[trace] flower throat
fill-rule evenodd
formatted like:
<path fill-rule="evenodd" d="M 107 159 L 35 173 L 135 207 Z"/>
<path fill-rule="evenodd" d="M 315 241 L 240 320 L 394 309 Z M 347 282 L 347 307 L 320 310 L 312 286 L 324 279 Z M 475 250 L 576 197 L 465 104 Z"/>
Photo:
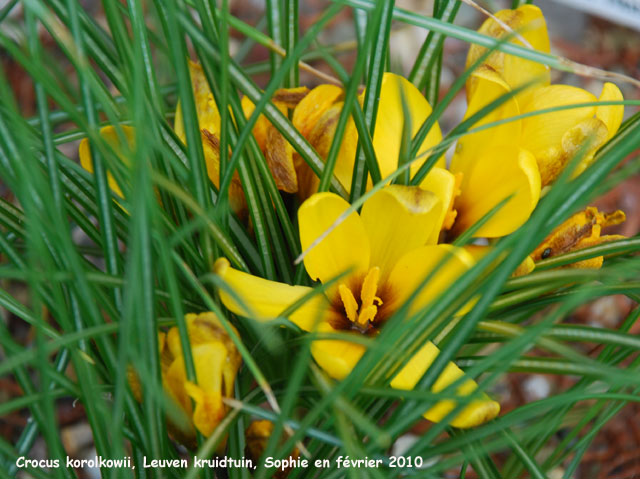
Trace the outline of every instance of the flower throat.
<path fill-rule="evenodd" d="M 344 283 L 340 284 L 338 290 L 344 311 L 349 322 L 350 329 L 356 330 L 362 333 L 370 333 L 374 326 L 378 309 L 383 303 L 382 299 L 377 295 L 380 275 L 380 267 L 373 267 L 368 271 L 363 280 L 360 292 L 360 300 L 359 304 L 352 290 Z"/>

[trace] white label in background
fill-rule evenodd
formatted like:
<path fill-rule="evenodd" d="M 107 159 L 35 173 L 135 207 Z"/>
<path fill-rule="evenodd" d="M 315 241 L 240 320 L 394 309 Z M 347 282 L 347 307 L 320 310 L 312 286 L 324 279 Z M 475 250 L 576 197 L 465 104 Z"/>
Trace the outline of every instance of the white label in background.
<path fill-rule="evenodd" d="M 633 28 L 640 31 L 640 0 L 555 0 L 561 3 L 566 4 L 589 13 L 595 15 L 605 18 L 613 22 Z"/>

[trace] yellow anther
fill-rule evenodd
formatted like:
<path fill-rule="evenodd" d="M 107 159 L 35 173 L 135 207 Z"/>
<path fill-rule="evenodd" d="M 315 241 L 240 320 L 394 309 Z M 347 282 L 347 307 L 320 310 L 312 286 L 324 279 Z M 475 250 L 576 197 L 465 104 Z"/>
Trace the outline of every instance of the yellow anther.
<path fill-rule="evenodd" d="M 354 296 L 351 290 L 344 284 L 339 284 L 339 293 L 344 306 L 347 317 L 351 322 L 356 322 L 358 318 L 358 305 Z"/>
<path fill-rule="evenodd" d="M 362 308 L 358 316 L 358 324 L 364 327 L 368 326 L 368 323 L 374 319 L 377 313 L 377 306 L 373 305 L 368 305 L 370 306 Z"/>
<path fill-rule="evenodd" d="M 370 269 L 364 279 L 361 290 L 361 308 L 357 320 L 358 324 L 365 326 L 374 319 L 377 312 L 377 308 L 374 303 L 381 305 L 383 301 L 376 295 L 380 273 L 380 267 L 375 267 Z"/>
<path fill-rule="evenodd" d="M 362 285 L 361 294 L 362 308 L 363 310 L 373 304 L 376 299 L 379 303 L 377 304 L 382 304 L 380 298 L 376 297 L 377 288 L 380 274 L 380 267 L 371 268 L 365 277 Z"/>

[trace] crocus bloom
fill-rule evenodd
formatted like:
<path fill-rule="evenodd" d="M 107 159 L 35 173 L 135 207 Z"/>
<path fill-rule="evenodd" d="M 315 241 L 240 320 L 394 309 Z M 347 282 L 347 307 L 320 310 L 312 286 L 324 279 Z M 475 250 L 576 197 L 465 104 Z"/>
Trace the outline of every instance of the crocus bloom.
<path fill-rule="evenodd" d="M 601 228 L 619 224 L 625 221 L 625 214 L 620 209 L 610 214 L 601 213 L 596 207 L 587 207 L 584 211 L 578 212 L 554 229 L 551 233 L 534 251 L 531 255 L 532 259 L 536 261 L 598 245 L 602 243 L 624 239 L 623 235 L 601 235 Z M 600 268 L 603 263 L 603 257 L 599 256 L 568 265 L 566 267 L 577 268 Z"/>
<path fill-rule="evenodd" d="M 622 105 L 597 105 L 597 101 L 621 101 L 623 97 L 618 87 L 611 83 L 605 83 L 599 98 L 580 88 L 567 85 L 550 85 L 548 67 L 501 52 L 493 52 L 471 75 L 466 85 L 468 105 L 467 118 L 495 100 L 517 88 L 526 87 L 472 126 L 476 127 L 492 122 L 545 109 L 587 103 L 595 103 L 587 107 L 579 107 L 530 116 L 466 136 L 459 140 L 452 164 L 452 170 L 465 172 L 475 159 L 489 150 L 498 151 L 508 146 L 526 151 L 526 155 L 534 157 L 537 164 L 542 188 L 548 185 L 556 179 L 574 155 L 580 152 L 584 155 L 574 174 L 579 174 L 590 164 L 597 149 L 613 136 L 621 124 L 624 109 Z M 547 53 L 550 47 L 544 18 L 539 8 L 532 5 L 524 5 L 515 10 L 501 10 L 494 15 L 514 31 L 518 32 L 536 50 Z M 509 34 L 493 19 L 486 19 L 479 32 L 498 38 Z M 487 50 L 475 45 L 470 48 L 467 60 L 468 68 Z M 521 44 L 518 37 L 511 36 L 509 42 Z M 502 168 L 503 161 L 495 161 L 495 170 Z"/>
<path fill-rule="evenodd" d="M 178 328 L 173 326 L 167 333 L 160 332 L 158 336 L 162 376 L 164 391 L 189 420 L 180 422 L 174 420 L 168 422 L 168 429 L 175 439 L 188 446 L 195 446 L 196 429 L 205 436 L 210 436 L 228 411 L 221 398 L 233 396 L 235 378 L 241 363 L 241 358 L 235 346 L 212 311 L 199 314 L 187 314 L 185 318 L 191 347 L 191 352 L 196 372 L 197 384 L 188 381 Z M 129 380 L 134 394 L 140 401 L 141 393 L 139 382 L 134 374 L 129 374 Z"/>
<path fill-rule="evenodd" d="M 198 122 L 200 131 L 208 176 L 215 186 L 219 187 L 220 175 L 220 127 L 221 117 L 201 66 L 193 62 L 189 62 L 189 66 Z M 261 114 L 252 131 L 264 156 L 279 189 L 293 194 L 298 189 L 295 169 L 293 163 L 293 149 L 280 132 Z M 304 87 L 278 90 L 272 99 L 273 103 L 286 115 L 288 110 L 294 107 L 306 94 L 308 90 Z M 231 207 L 237 213 L 242 214 L 246 208 L 246 204 L 239 175 L 235 172 L 229 190 Z M 177 104 L 174 127 L 177 136 L 186 143 L 181 104 Z M 248 98 L 244 98 L 241 105 L 247 118 L 252 112 L 254 107 Z"/>
<path fill-rule="evenodd" d="M 458 141 L 450 170 L 462 176 L 461 193 L 454 204 L 459 216 L 453 232 L 460 233 L 475 223 L 506 198 L 510 198 L 475 235 L 481 237 L 499 237 L 511 233 L 527 220 L 538 202 L 541 188 L 540 172 L 534 155 L 521 144 L 521 126 L 519 122 L 511 122 L 490 129 L 465 136 Z M 544 85 L 549 83 L 548 67 L 501 52 L 493 52 L 469 77 L 466 87 L 468 106 L 466 119 L 513 88 L 532 82 Z M 516 10 L 505 10 L 495 13 L 497 17 L 516 31 L 535 48 L 542 51 L 549 51 L 549 45 L 545 23 L 537 7 L 526 5 Z M 519 115 L 518 101 L 514 99 L 493 110 L 473 125 L 473 127 Z M 478 32 L 491 36 L 500 37 L 506 34 L 498 23 L 493 20 L 484 22 Z M 486 50 L 473 44 L 468 52 L 467 67 L 471 67 Z M 531 88 L 518 93 L 517 99 L 526 99 L 530 93 Z M 514 37 L 509 41 L 520 44 L 520 40 Z"/>
<path fill-rule="evenodd" d="M 264 115 L 260 115 L 257 120 L 252 132 L 260 148 L 264 155 L 279 190 L 289 193 L 298 193 L 298 182 L 296 170 L 294 163 L 294 151 L 292 147 L 278 130 Z M 271 102 L 287 117 L 289 109 L 294 109 L 299 102 L 306 96 L 309 91 L 306 87 L 288 89 L 281 89 L 275 92 Z M 242 100 L 242 106 L 244 113 L 247 118 L 253 113 L 254 107 L 253 103 L 245 96 Z"/>
<path fill-rule="evenodd" d="M 208 177 L 215 186 L 219 188 L 220 176 L 220 127 L 221 117 L 213 96 L 211 92 L 205 75 L 200 65 L 189 61 L 189 69 L 198 123 L 201 135 L 202 144 Z M 242 212 L 246 207 L 242 186 L 236 171 L 230 184 L 229 193 L 231 208 L 237 213 Z M 175 114 L 174 129 L 177 136 L 186 144 L 186 135 L 183 122 L 181 105 L 178 103 Z"/>
<path fill-rule="evenodd" d="M 101 128 L 99 132 L 102 138 L 124 164 L 129 164 L 128 160 L 125 156 L 123 150 L 133 150 L 135 147 L 135 129 L 126 125 L 120 125 L 127 144 L 123 145 L 116 128 L 110 125 Z M 88 138 L 84 138 L 79 145 L 79 157 L 82 168 L 93 174 L 93 163 L 90 150 L 90 146 Z M 115 194 L 122 198 L 124 197 L 122 191 L 112 175 L 109 172 L 107 176 L 109 186 Z"/>
<path fill-rule="evenodd" d="M 404 304 L 424 279 L 443 261 L 443 266 L 436 271 L 426 287 L 419 291 L 411 307 L 413 312 L 425 307 L 473 264 L 471 256 L 461 248 L 434 244 L 432 232 L 441 228 L 440 199 L 435 195 L 418 187 L 391 185 L 377 192 L 364 203 L 361 214 L 351 213 L 305 256 L 304 265 L 311 278 L 325 283 L 348 271 L 347 275 L 322 294 L 316 294 L 290 315 L 289 319 L 304 330 L 325 333 L 338 331 L 375 337 L 387 319 Z M 287 308 L 312 291 L 309 287 L 288 285 L 259 278 L 231 268 L 228 260 L 221 258 L 215 263 L 214 270 L 233 290 L 241 301 L 221 289 L 220 296 L 227 308 L 240 315 L 268 319 L 277 317 Z M 298 216 L 302 249 L 306 249 L 350 207 L 346 201 L 333 193 L 319 193 L 312 196 L 299 208 Z M 365 352 L 366 346 L 345 340 L 315 340 L 312 345 L 312 354 L 316 362 L 333 378 L 342 379 L 347 376 Z M 412 390 L 440 352 L 435 345 L 428 341 L 392 379 L 391 386 L 398 389 Z M 468 404 L 450 423 L 457 427 L 473 427 L 493 418 L 499 413 L 499 404 L 483 395 Z M 432 388 L 434 392 L 440 391 L 464 374 L 454 363 L 449 363 Z M 424 414 L 427 419 L 438 422 L 455 407 L 455 400 L 442 400 Z M 458 395 L 469 395 L 478 385 L 468 378 L 457 390 Z"/>

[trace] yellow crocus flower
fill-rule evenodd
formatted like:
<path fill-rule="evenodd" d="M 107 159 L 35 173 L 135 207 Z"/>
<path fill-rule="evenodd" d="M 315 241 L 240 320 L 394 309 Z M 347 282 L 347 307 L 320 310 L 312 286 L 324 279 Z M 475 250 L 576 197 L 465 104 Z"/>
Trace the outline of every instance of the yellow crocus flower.
<path fill-rule="evenodd" d="M 351 213 L 305 256 L 304 265 L 311 278 L 326 283 L 349 270 L 349 274 L 323 294 L 314 295 L 288 317 L 305 331 L 332 332 L 338 331 L 375 337 L 388 318 L 403 305 L 424 279 L 440 262 L 445 261 L 425 288 L 420 291 L 412 305 L 412 312 L 425 307 L 474 264 L 471 256 L 462 249 L 433 242 L 432 231 L 440 231 L 440 199 L 434 194 L 417 187 L 390 185 L 375 193 L 363 205 L 361 214 Z M 232 295 L 221 289 L 220 296 L 226 307 L 237 314 L 262 320 L 276 318 L 286 309 L 311 292 L 312 287 L 292 286 L 264 279 L 233 269 L 225 258 L 219 258 L 213 269 L 236 294 Z M 340 218 L 350 206 L 346 201 L 333 193 L 319 193 L 310 197 L 300 208 L 298 214 L 301 244 L 304 251 Z M 347 376 L 365 352 L 366 346 L 345 340 L 315 340 L 311 350 L 315 361 L 332 377 L 339 380 Z M 391 381 L 391 386 L 398 389 L 411 390 L 436 358 L 440 350 L 432 343 L 427 341 Z M 467 405 L 451 422 L 453 426 L 463 428 L 477 426 L 495 417 L 499 411 L 498 403 L 483 395 Z M 440 391 L 465 374 L 453 363 L 449 363 L 432 388 L 434 392 Z M 455 400 L 442 400 L 423 414 L 430 421 L 439 421 L 455 407 Z M 472 393 L 478 386 L 469 378 L 456 391 L 462 396 Z"/>
<path fill-rule="evenodd" d="M 583 158 L 573 176 L 583 171 L 591 162 L 597 149 L 613 136 L 621 124 L 623 113 L 623 106 L 594 106 L 560 110 L 549 113 L 529 116 L 465 136 L 458 141 L 450 170 L 463 176 L 461 194 L 455 205 L 460 219 L 458 230 L 462 230 L 480 219 L 478 201 L 487 202 L 487 194 L 495 196 L 495 191 L 509 189 L 514 198 L 483 227 L 477 236 L 497 237 L 510 233 L 526 221 L 537 204 L 540 190 L 556 179 L 573 156 L 586 147 Z M 623 100 L 620 91 L 613 83 L 605 83 L 599 99 L 585 90 L 567 85 L 550 85 L 548 67 L 501 52 L 494 52 L 472 73 L 466 85 L 468 105 L 465 120 L 493 101 L 517 88 L 528 86 L 474 124 L 472 128 L 540 110 L 589 102 Z M 494 16 L 521 36 L 511 36 L 510 42 L 522 45 L 522 37 L 536 50 L 549 53 L 549 41 L 543 14 L 537 6 L 524 5 L 515 10 L 498 11 Z M 498 38 L 508 34 L 503 25 L 491 18 L 485 21 L 478 32 Z M 475 45 L 470 48 L 466 66 L 470 66 L 487 50 Z M 468 188 L 467 182 L 475 175 L 479 177 L 476 188 Z"/>
<path fill-rule="evenodd" d="M 225 331 L 216 315 L 212 311 L 199 314 L 187 314 L 185 318 L 197 380 L 197 384 L 188 380 L 184 360 L 178 328 L 173 326 L 167 333 L 160 332 L 158 336 L 162 378 L 164 391 L 176 406 L 185 416 L 185 421 L 168 420 L 168 429 L 174 439 L 190 447 L 196 447 L 196 429 L 205 436 L 210 436 L 226 414 L 228 407 L 222 402 L 222 397 L 233 397 L 235 377 L 241 364 L 241 358 L 234 344 Z M 134 395 L 140 401 L 142 392 L 139 381 L 131 368 L 128 377 Z"/>
<path fill-rule="evenodd" d="M 123 133 L 127 144 L 123 145 L 121 140 L 115 127 L 111 125 L 100 128 L 99 134 L 124 164 L 129 165 L 129 160 L 125 157 L 123 149 L 131 151 L 135 149 L 135 129 L 126 125 L 119 125 Z M 79 157 L 81 165 L 84 169 L 91 173 L 94 171 L 89 142 L 88 138 L 84 138 L 79 145 Z M 124 194 L 110 172 L 107 176 L 109 188 L 119 197 L 124 198 Z"/>
<path fill-rule="evenodd" d="M 219 188 L 220 178 L 220 127 L 221 117 L 202 68 L 199 64 L 189 61 L 188 63 L 199 129 L 201 134 L 202 144 L 207 173 L 210 180 L 215 186 Z M 246 202 L 239 177 L 236 171 L 233 177 L 229 189 L 230 205 L 234 212 L 241 214 L 246 208 Z M 179 101 L 175 111 L 174 128 L 176 134 L 186 145 L 186 135 L 182 115 L 182 109 Z"/>
<path fill-rule="evenodd" d="M 622 121 L 624 109 L 622 105 L 599 105 L 579 107 L 530 116 L 466 136 L 458 142 L 453 163 L 456 168 L 464 170 L 481 151 L 491 148 L 512 145 L 530 152 L 536 159 L 543 187 L 553 182 L 576 153 L 586 146 L 583 158 L 575 173 L 579 174 L 590 164 L 596 151 L 616 133 Z M 611 83 L 605 83 L 599 98 L 583 89 L 567 85 L 550 85 L 548 67 L 501 52 L 493 52 L 471 75 L 466 85 L 468 105 L 466 119 L 493 101 L 517 88 L 530 85 L 495 109 L 473 126 L 477 127 L 492 122 L 545 109 L 602 101 L 621 101 L 623 97 L 617 86 Z M 544 18 L 540 9 L 532 5 L 524 5 L 515 10 L 502 10 L 494 14 L 498 19 L 526 39 L 531 47 L 545 53 L 549 53 L 549 42 Z M 479 32 L 498 38 L 508 34 L 497 21 L 490 18 L 480 27 Z M 471 66 L 486 49 L 472 45 L 467 56 L 467 67 Z M 511 37 L 510 42 L 521 44 L 517 37 Z"/>

